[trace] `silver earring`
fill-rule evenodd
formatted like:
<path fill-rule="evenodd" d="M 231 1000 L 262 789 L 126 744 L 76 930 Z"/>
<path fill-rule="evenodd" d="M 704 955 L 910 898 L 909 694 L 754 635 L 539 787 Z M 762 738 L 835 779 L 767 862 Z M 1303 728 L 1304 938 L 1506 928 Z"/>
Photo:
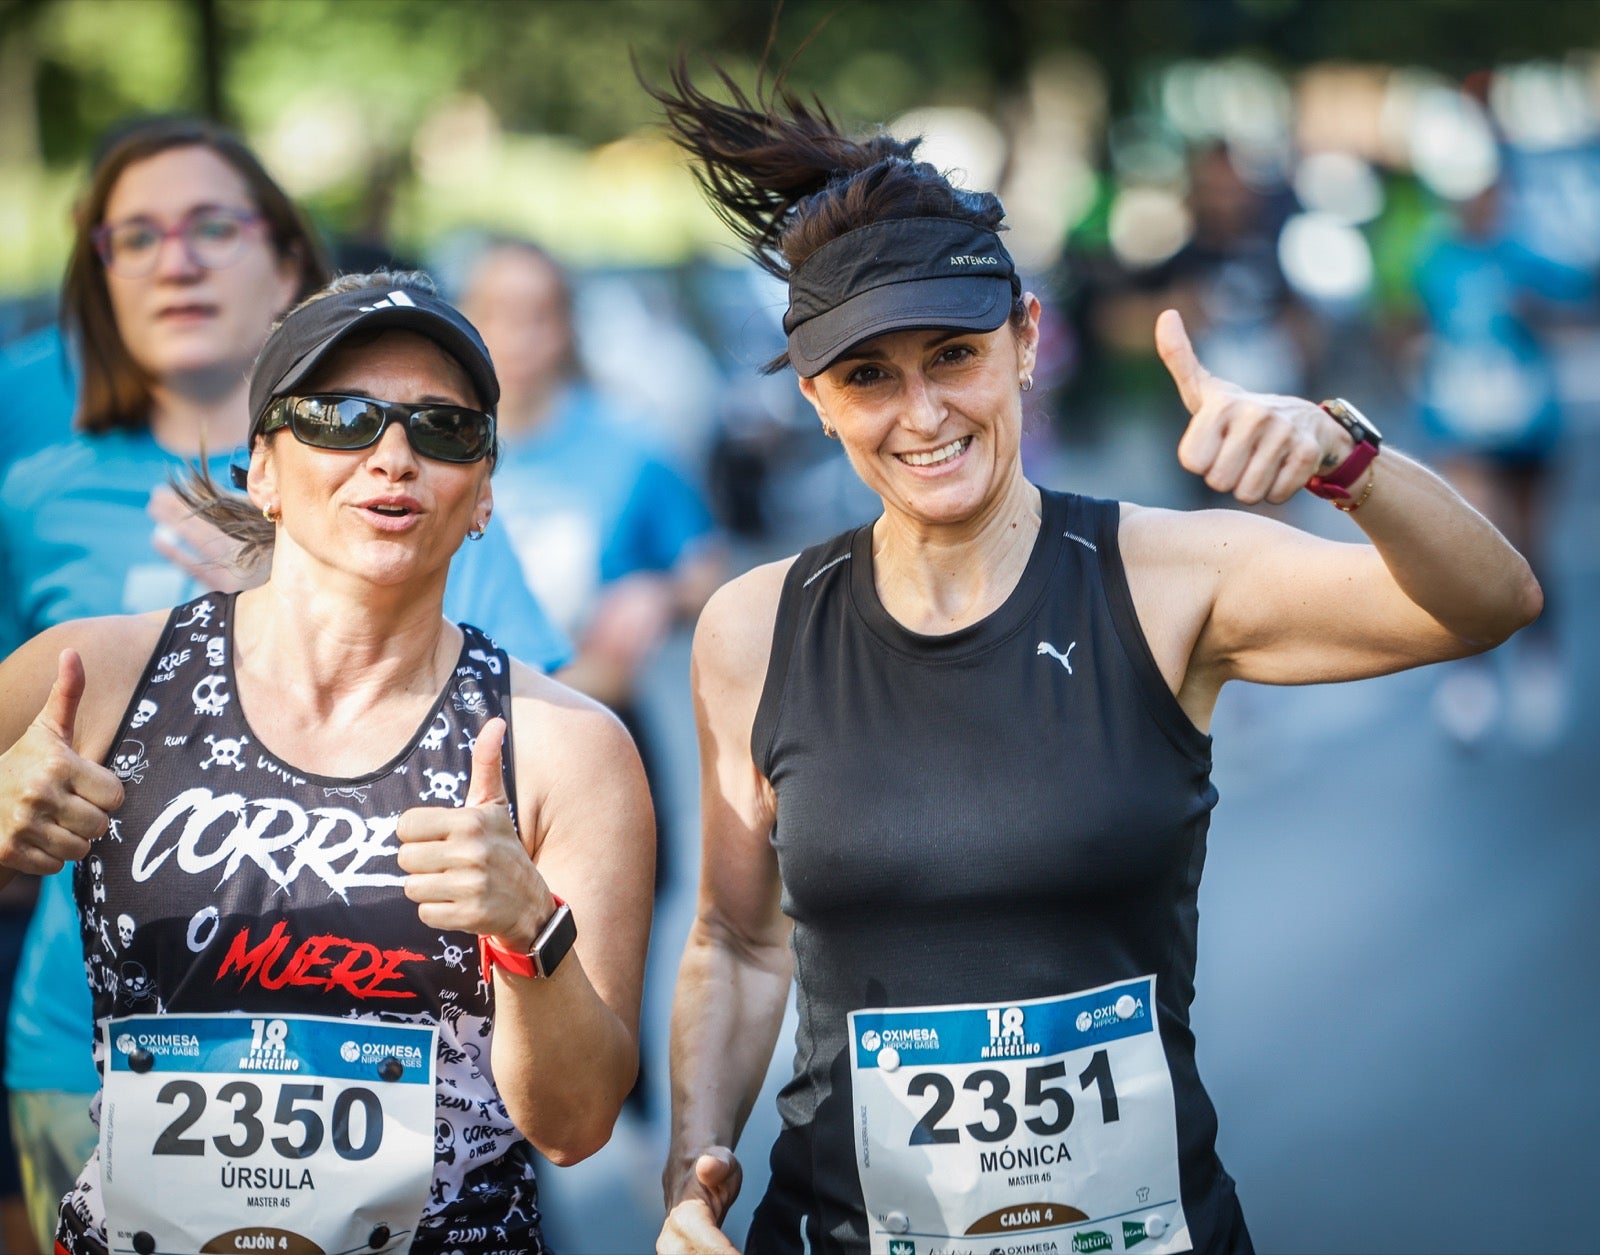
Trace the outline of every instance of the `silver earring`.
<path fill-rule="evenodd" d="M 1020 384 L 1022 393 L 1030 393 L 1034 385 L 1034 377 L 1030 374 L 1023 377 Z"/>
<path fill-rule="evenodd" d="M 476 525 L 467 532 L 467 539 L 474 542 L 482 540 L 486 531 L 486 525 Z"/>
<path fill-rule="evenodd" d="M 822 425 L 826 437 L 830 439 L 838 439 L 838 435 L 837 430 L 824 419 Z"/>

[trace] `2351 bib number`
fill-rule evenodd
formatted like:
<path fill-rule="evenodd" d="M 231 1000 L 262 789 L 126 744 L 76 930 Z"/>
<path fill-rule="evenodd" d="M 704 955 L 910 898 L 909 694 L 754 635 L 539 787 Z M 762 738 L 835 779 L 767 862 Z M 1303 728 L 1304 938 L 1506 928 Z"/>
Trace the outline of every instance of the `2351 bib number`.
<path fill-rule="evenodd" d="M 1010 1099 L 1011 1083 L 1006 1073 L 996 1069 L 981 1069 L 968 1074 L 961 1087 L 975 1094 L 987 1090 L 983 1098 L 984 1120 L 951 1127 L 941 1125 L 956 1101 L 955 1085 L 947 1075 L 934 1071 L 920 1072 L 908 1078 L 908 1097 L 934 1096 L 932 1103 L 914 1127 L 907 1142 L 910 1146 L 959 1143 L 963 1128 L 975 1141 L 989 1143 L 1005 1141 L 1014 1134 L 1020 1121 L 1031 1132 L 1041 1136 L 1058 1136 L 1070 1126 L 1075 1114 L 1075 1101 L 1069 1089 L 1050 1083 L 1067 1077 L 1067 1065 L 1059 1060 L 1028 1067 L 1024 1075 L 1024 1108 L 1033 1109 L 1049 1108 L 1049 1112 L 1021 1117 Z M 1097 1050 L 1078 1078 L 1083 1093 L 1097 1087 L 1103 1124 L 1120 1120 L 1120 1105 L 1106 1049 Z"/>

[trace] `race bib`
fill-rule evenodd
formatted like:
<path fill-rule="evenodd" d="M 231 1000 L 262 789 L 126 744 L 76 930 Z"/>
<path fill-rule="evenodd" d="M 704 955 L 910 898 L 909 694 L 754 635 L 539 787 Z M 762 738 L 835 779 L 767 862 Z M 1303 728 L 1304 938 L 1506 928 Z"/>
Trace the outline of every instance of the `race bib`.
<path fill-rule="evenodd" d="M 109 1247 L 114 1252 L 196 1255 L 213 1252 L 274 1251 L 289 1255 L 406 1250 L 427 1200 L 434 1162 L 435 1027 L 316 1016 L 259 1017 L 220 1015 L 132 1015 L 107 1022 L 108 1053 L 101 1113 L 100 1161 Z"/>
<path fill-rule="evenodd" d="M 1080 1255 L 1084 1252 L 1134 1250 L 1151 1255 L 1192 1249 L 1180 1197 L 1174 1093 L 1155 1018 L 1154 976 L 1073 994 L 1017 1003 L 858 1010 L 849 1014 L 856 1148 L 873 1255 L 988 1255 L 996 1250 L 1028 1255 Z"/>

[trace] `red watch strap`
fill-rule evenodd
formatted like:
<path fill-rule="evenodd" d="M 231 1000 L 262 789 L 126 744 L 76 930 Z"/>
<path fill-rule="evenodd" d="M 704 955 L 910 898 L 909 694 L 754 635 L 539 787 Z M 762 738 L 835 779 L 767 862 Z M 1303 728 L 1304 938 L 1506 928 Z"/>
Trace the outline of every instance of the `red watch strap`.
<path fill-rule="evenodd" d="M 532 954 L 513 951 L 501 946 L 487 935 L 479 935 L 480 970 L 485 983 L 492 983 L 492 970 L 497 964 L 512 973 L 527 978 L 535 978 L 539 975 Z M 558 911 L 565 905 L 564 901 L 552 893 L 552 899 Z"/>
<path fill-rule="evenodd" d="M 1354 446 L 1343 462 L 1336 468 L 1326 474 L 1313 476 L 1305 483 L 1306 490 L 1324 499 L 1336 501 L 1348 500 L 1352 495 L 1349 490 L 1378 455 L 1378 448 L 1368 441 L 1362 441 Z"/>

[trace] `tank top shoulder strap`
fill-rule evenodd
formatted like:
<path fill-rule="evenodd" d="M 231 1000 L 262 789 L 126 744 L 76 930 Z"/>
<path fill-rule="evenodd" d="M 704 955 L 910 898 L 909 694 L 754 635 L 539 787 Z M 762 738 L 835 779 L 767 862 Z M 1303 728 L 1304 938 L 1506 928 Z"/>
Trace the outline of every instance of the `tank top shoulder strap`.
<path fill-rule="evenodd" d="M 1178 750 L 1201 764 L 1209 765 L 1211 738 L 1196 727 L 1171 690 L 1154 657 L 1134 605 L 1119 542 L 1121 502 L 1072 495 L 1069 499 L 1068 537 L 1088 545 L 1097 552 L 1102 591 L 1108 613 L 1149 712 Z"/>
<path fill-rule="evenodd" d="M 179 620 L 192 615 L 194 609 L 204 598 L 173 607 L 169 612 L 160 636 L 131 692 L 118 724 L 117 735 L 107 756 L 107 764 L 118 742 L 132 727 L 143 726 L 155 711 L 154 703 L 150 700 L 149 691 L 160 660 L 170 656 Z"/>
<path fill-rule="evenodd" d="M 751 733 L 752 762 L 765 774 L 769 773 L 771 747 L 776 731 L 795 641 L 804 618 L 814 603 L 810 595 L 819 585 L 845 587 L 842 583 L 847 577 L 855 539 L 861 529 L 857 528 L 840 534 L 827 541 L 803 550 L 791 565 L 786 575 L 780 597 L 766 674 Z"/>
<path fill-rule="evenodd" d="M 451 685 L 450 702 L 465 715 L 478 717 L 479 725 L 498 715 L 505 719 L 506 730 L 502 748 L 502 778 L 507 798 L 511 800 L 514 817 L 516 812 L 515 748 L 511 696 L 511 660 L 508 653 L 478 628 L 466 623 L 460 623 L 464 638 L 456 674 Z"/>

